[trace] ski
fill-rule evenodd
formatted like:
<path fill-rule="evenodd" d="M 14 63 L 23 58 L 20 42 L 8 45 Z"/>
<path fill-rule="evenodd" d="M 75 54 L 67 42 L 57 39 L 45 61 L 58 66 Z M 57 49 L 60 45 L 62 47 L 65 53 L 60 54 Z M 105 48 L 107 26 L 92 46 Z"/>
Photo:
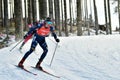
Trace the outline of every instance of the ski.
<path fill-rule="evenodd" d="M 35 67 L 31 66 L 33 68 L 40 71 L 45 73 L 51 76 L 58 78 L 60 78 L 60 76 L 55 75 L 45 70 L 41 70 Z"/>
<path fill-rule="evenodd" d="M 37 75 L 37 74 L 30 71 L 25 68 L 22 68 L 17 65 L 15 65 L 16 67 L 21 69 L 31 74 L 36 75 Z"/>

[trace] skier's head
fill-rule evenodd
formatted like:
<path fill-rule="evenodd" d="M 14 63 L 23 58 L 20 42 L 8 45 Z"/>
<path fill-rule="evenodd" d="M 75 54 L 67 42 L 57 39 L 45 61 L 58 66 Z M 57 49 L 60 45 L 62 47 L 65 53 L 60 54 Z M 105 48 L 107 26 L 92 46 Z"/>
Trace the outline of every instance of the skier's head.
<path fill-rule="evenodd" d="M 47 27 L 52 26 L 53 22 L 52 22 L 50 17 L 47 17 L 44 23 L 45 23 L 45 27 Z"/>
<path fill-rule="evenodd" d="M 46 21 L 51 21 L 51 19 L 52 18 L 48 17 L 47 16 Z"/>

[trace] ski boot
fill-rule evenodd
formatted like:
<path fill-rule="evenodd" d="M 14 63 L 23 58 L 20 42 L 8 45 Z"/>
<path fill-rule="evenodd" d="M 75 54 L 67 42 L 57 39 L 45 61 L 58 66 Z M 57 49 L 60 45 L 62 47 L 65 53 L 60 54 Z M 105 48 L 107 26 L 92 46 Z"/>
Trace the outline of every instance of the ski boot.
<path fill-rule="evenodd" d="M 23 64 L 25 60 L 26 59 L 23 59 L 19 62 L 18 67 L 23 68 L 24 68 Z"/>
<path fill-rule="evenodd" d="M 40 70 L 42 70 L 44 69 L 40 66 L 41 62 L 42 61 L 38 61 L 37 65 L 36 63 L 36 68 Z"/>

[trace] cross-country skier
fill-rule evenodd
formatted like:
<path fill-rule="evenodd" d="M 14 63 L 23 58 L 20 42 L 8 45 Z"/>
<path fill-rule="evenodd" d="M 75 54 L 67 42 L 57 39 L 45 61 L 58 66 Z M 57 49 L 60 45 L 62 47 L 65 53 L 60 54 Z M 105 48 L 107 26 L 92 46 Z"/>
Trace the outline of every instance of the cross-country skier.
<path fill-rule="evenodd" d="M 46 55 L 48 51 L 48 49 L 45 39 L 48 35 L 49 37 L 50 32 L 51 32 L 56 42 L 59 42 L 60 41 L 57 37 L 54 31 L 54 27 L 51 25 L 53 24 L 50 18 L 47 18 L 44 22 L 44 23 L 38 25 L 29 31 L 28 32 L 26 35 L 27 38 L 27 35 L 31 34 L 31 32 L 36 31 L 35 35 L 34 33 L 33 41 L 32 41 L 30 50 L 26 52 L 22 59 L 21 60 L 18 65 L 19 67 L 24 68 L 23 64 L 26 59 L 35 49 L 38 43 L 40 46 L 43 50 L 43 51 L 42 55 L 41 55 L 39 60 L 36 65 L 36 69 L 37 68 L 41 70 L 42 70 L 41 64 Z"/>

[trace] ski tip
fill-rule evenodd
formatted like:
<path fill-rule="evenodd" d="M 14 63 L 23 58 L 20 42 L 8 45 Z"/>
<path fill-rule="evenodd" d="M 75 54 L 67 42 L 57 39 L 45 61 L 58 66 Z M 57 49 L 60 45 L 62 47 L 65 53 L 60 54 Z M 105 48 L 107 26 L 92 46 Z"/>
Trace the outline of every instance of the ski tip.
<path fill-rule="evenodd" d="M 37 74 L 33 74 L 36 76 L 37 76 Z"/>
<path fill-rule="evenodd" d="M 60 76 L 52 74 L 53 73 L 50 73 L 47 71 L 43 69 L 44 70 L 37 69 L 36 67 L 32 66 L 31 67 L 35 69 L 43 72 L 47 74 L 57 78 L 62 78 Z"/>

